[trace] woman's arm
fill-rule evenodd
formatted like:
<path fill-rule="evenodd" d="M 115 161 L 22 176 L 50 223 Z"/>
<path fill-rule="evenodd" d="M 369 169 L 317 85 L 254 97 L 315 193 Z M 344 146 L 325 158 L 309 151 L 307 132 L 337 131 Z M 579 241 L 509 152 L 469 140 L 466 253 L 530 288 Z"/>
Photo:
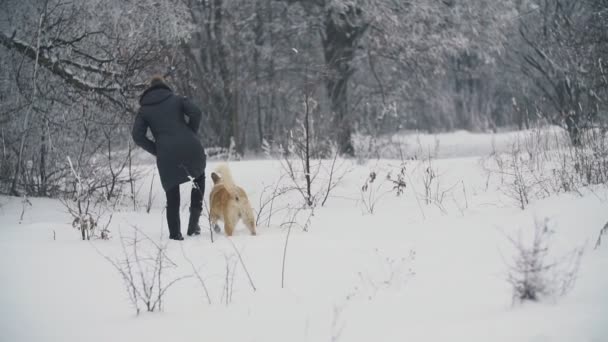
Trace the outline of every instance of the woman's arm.
<path fill-rule="evenodd" d="M 135 143 L 151 154 L 156 155 L 156 147 L 155 143 L 146 136 L 147 131 L 149 126 L 145 120 L 139 111 L 135 119 L 132 130 L 132 136 Z"/>
<path fill-rule="evenodd" d="M 187 124 L 190 129 L 195 133 L 197 133 L 200 125 L 202 114 L 201 110 L 188 99 L 186 97 L 182 97 L 182 106 L 184 114 L 188 116 L 189 120 Z"/>

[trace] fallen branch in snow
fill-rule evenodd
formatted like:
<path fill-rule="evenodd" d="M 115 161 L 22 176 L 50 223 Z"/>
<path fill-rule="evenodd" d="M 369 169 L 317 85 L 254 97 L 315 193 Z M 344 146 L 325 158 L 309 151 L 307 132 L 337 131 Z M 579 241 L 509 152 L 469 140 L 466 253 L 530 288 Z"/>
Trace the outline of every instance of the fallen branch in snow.
<path fill-rule="evenodd" d="M 424 210 L 421 204 L 416 190 L 412 181 L 411 177 L 406 172 L 406 176 L 408 177 L 409 182 L 411 186 L 420 211 L 424 220 L 426 220 L 426 216 L 424 212 Z"/>
<path fill-rule="evenodd" d="M 194 264 L 190 258 L 186 254 L 184 249 L 183 244 L 180 244 L 181 249 L 185 260 L 190 264 L 194 273 L 194 274 L 203 288 L 206 298 L 209 304 L 211 305 L 212 303 L 207 286 L 199 271 Z"/>
<path fill-rule="evenodd" d="M 209 228 L 210 238 L 211 243 L 214 243 L 214 229 L 212 226 L 211 217 L 209 212 L 209 208 L 207 204 L 205 199 L 203 197 L 203 214 L 206 215 L 208 223 Z"/>
<path fill-rule="evenodd" d="M 232 298 L 234 286 L 235 281 L 234 280 L 237 268 L 236 267 L 236 259 L 231 265 L 231 260 L 233 255 L 229 256 L 226 254 L 224 254 L 226 264 L 225 279 L 222 295 L 221 301 L 224 301 L 227 306 L 232 302 Z"/>
<path fill-rule="evenodd" d="M 227 238 L 225 239 L 229 241 L 238 257 L 241 264 L 249 280 L 251 286 L 254 292 L 257 290 L 250 274 L 248 271 L 246 266 L 242 258 L 241 254 L 234 243 L 231 238 Z"/>
<path fill-rule="evenodd" d="M 465 181 L 460 181 L 462 182 L 462 186 L 465 202 L 466 207 L 464 208 L 468 209 L 469 205 L 467 196 L 466 189 L 464 182 Z"/>
<path fill-rule="evenodd" d="M 27 205 L 32 206 L 32 204 L 29 200 L 29 199 L 25 194 L 21 202 L 22 204 L 22 210 L 20 216 L 19 223 L 21 224 L 23 221 Z"/>
<path fill-rule="evenodd" d="M 288 243 L 291 231 L 292 225 L 293 227 L 293 222 L 289 222 L 288 225 L 288 230 L 284 246 L 282 263 L 281 280 L 281 288 L 284 288 L 285 272 L 285 266 L 286 258 Z"/>
<path fill-rule="evenodd" d="M 291 229 L 292 229 L 294 225 L 300 225 L 296 222 L 296 218 L 300 211 L 301 210 L 296 210 L 293 214 L 290 221 L 284 223 L 280 225 L 283 226 L 288 225 L 288 230 L 284 246 L 282 263 L 281 276 L 281 288 L 284 288 L 285 280 L 285 270 L 287 250 L 289 239 L 291 233 Z M 310 224 L 311 219 L 314 214 L 314 208 L 310 212 L 305 224 L 301 227 L 303 231 L 307 231 Z"/>
<path fill-rule="evenodd" d="M 392 291 L 401 292 L 407 284 L 416 274 L 412 266 L 416 260 L 416 250 L 410 250 L 407 257 L 400 254 L 390 256 L 377 248 L 374 249 L 375 261 L 364 270 L 358 272 L 359 282 L 347 297 L 349 299 L 360 297 L 370 300 L 374 298 L 380 293 L 387 291 Z"/>
<path fill-rule="evenodd" d="M 153 188 L 155 172 L 152 175 L 152 178 L 150 182 L 150 186 L 149 190 L 147 203 L 146 206 L 146 213 L 148 213 L 149 214 L 151 210 L 153 201 L 155 196 L 153 196 Z"/>
<path fill-rule="evenodd" d="M 336 162 L 339 154 L 337 149 L 335 149 L 334 154 L 334 155 L 329 173 L 329 179 L 327 185 L 327 189 L 325 193 L 324 197 L 321 203 L 321 206 L 324 206 L 329 196 L 332 191 L 341 181 L 344 177 L 345 177 L 346 173 L 342 173 L 344 174 L 338 176 L 336 180 L 334 182 L 334 176 L 336 169 Z"/>
<path fill-rule="evenodd" d="M 336 305 L 333 306 L 332 325 L 332 330 L 331 328 L 332 333 L 331 342 L 335 342 L 339 340 L 342 334 L 345 327 L 345 322 L 342 318 L 342 314 L 345 308 L 345 304 L 340 306 Z"/>
<path fill-rule="evenodd" d="M 602 229 L 601 229 L 597 240 L 595 245 L 594 249 L 597 249 L 601 244 L 601 240 L 603 235 L 608 234 L 608 223 L 606 223 Z"/>

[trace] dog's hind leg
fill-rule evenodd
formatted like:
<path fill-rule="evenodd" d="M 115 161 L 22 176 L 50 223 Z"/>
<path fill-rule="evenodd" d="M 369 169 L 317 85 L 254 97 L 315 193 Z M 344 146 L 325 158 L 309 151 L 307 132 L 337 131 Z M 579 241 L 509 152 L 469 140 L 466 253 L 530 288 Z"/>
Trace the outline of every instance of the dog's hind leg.
<path fill-rule="evenodd" d="M 227 236 L 232 236 L 237 220 L 233 217 L 230 215 L 226 215 L 227 213 L 224 216 L 224 229 Z"/>
<path fill-rule="evenodd" d="M 217 222 L 220 218 L 219 216 L 212 213 L 210 215 L 210 224 L 213 229 L 215 233 L 219 233 L 221 229 L 220 228 Z"/>
<path fill-rule="evenodd" d="M 243 210 L 242 215 L 242 217 L 243 221 L 251 233 L 251 235 L 257 235 L 255 222 L 251 208 L 248 209 L 250 210 Z"/>

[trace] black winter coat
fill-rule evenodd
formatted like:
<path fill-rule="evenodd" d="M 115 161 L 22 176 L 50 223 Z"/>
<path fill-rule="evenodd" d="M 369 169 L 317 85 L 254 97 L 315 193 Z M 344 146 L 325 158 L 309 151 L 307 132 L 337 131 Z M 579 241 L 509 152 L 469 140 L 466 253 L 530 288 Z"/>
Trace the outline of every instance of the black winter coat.
<path fill-rule="evenodd" d="M 149 87 L 142 95 L 140 99 L 140 108 L 133 123 L 132 136 L 136 144 L 152 154 L 156 156 L 157 164 L 162 185 L 165 191 L 189 180 L 189 177 L 196 178 L 204 174 L 206 159 L 204 149 L 198 138 L 197 134 L 201 119 L 201 111 L 185 97 L 176 96 L 168 86 L 159 82 Z M 146 135 L 149 127 L 155 140 L 150 140 Z"/>

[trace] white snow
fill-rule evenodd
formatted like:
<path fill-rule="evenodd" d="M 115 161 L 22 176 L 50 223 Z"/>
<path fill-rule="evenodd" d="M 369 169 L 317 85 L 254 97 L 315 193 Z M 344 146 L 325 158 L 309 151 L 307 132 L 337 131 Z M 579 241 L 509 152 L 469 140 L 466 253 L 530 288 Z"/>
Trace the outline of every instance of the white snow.
<path fill-rule="evenodd" d="M 389 170 L 396 171 L 400 160 L 342 161 L 340 170 L 349 170 L 324 207 L 316 207 L 307 232 L 292 227 L 286 256 L 285 288 L 281 288 L 281 266 L 287 230 L 279 224 L 288 220 L 284 212 L 275 215 L 269 226 L 258 226 L 259 236 L 251 237 L 241 224 L 232 240 L 238 248 L 257 289 L 254 293 L 229 241 L 222 234 L 212 243 L 203 217 L 203 235 L 180 242 L 169 241 L 167 255 L 178 267 L 167 271 L 166 280 L 194 273 L 185 256 L 193 262 L 204 278 L 213 304 L 208 304 L 199 281 L 192 277 L 179 282 L 166 293 L 163 312 L 135 314 L 119 274 L 103 256 L 121 258 L 120 234 L 130 236 L 134 224 L 154 240 L 166 242 L 167 234 L 163 208 L 165 199 L 157 176 L 154 180 L 154 202 L 150 215 L 126 205 L 115 211 L 110 228 L 112 240 L 83 242 L 62 205 L 57 200 L 30 198 L 31 206 L 18 198 L 0 197 L 0 341 L 453 341 L 608 342 L 608 243 L 593 250 L 599 231 L 608 220 L 608 192 L 603 188 L 586 189 L 580 194 L 565 194 L 535 201 L 524 211 L 498 190 L 497 178 L 491 178 L 488 186 L 479 159 L 491 150 L 492 140 L 507 143 L 510 135 L 476 136 L 458 133 L 440 136 L 439 158 L 433 162 L 440 176 L 441 189 L 451 189 L 440 207 L 421 203 L 423 165 L 421 161 L 407 161 L 407 190 L 400 198 L 391 193 L 379 199 L 374 215 L 366 213 L 361 202 L 361 187 L 371 170 L 378 172 L 379 183 Z M 577 281 L 572 291 L 562 298 L 548 298 L 538 303 L 512 304 L 512 291 L 506 280 L 507 265 L 514 252 L 506 237 L 533 229 L 535 219 L 547 217 L 555 231 L 554 252 L 557 256 L 582 245 L 586 247 Z M 264 187 L 275 183 L 282 171 L 279 160 L 255 160 L 230 163 L 235 180 L 246 189 L 256 210 Z M 223 298 L 227 264 L 235 272 L 230 303 Z M 149 174 L 141 185 L 140 202 L 145 203 L 154 165 L 141 165 Z M 182 185 L 182 233 L 188 216 L 189 188 Z M 276 204 L 284 206 L 302 202 L 299 194 L 293 192 Z M 444 156 L 464 145 L 474 147 L 454 158 Z M 217 165 L 211 161 L 206 168 L 208 173 Z M 208 176 L 206 196 L 212 185 Z"/>
<path fill-rule="evenodd" d="M 458 131 L 447 133 L 435 134 L 412 132 L 384 136 L 380 137 L 370 151 L 369 142 L 369 136 L 356 136 L 355 144 L 358 151 L 368 151 L 371 157 L 393 158 L 399 158 L 402 154 L 406 157 L 412 157 L 423 158 L 429 155 L 440 158 L 471 157 L 485 156 L 495 152 L 504 152 L 509 150 L 514 142 L 529 139 L 539 139 L 550 148 L 562 143 L 566 137 L 562 128 L 554 126 L 548 128 L 517 131 L 511 131 L 500 133 L 473 133 L 465 131 Z M 376 147 L 380 147 L 380 151 L 375 151 Z"/>

